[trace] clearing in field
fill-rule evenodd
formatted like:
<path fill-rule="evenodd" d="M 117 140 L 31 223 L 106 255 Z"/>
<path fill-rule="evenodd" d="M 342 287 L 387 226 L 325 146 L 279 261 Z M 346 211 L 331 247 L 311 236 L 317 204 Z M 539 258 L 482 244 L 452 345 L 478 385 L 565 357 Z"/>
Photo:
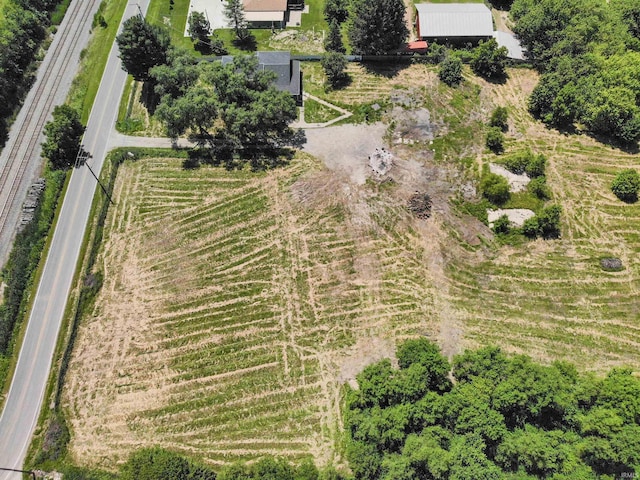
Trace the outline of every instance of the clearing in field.
<path fill-rule="evenodd" d="M 388 107 L 384 119 L 396 126 L 385 133 L 394 144 L 384 146 L 385 125 L 339 127 L 309 131 L 309 154 L 300 153 L 288 167 L 264 173 L 230 172 L 214 168 L 182 170 L 180 160 L 159 158 L 124 164 L 120 170 L 98 263 L 106 279 L 93 309 L 80 328 L 63 398 L 72 430 L 70 452 L 78 463 L 111 469 L 139 446 L 160 445 L 219 464 L 271 454 L 297 459 L 311 454 L 318 463 L 341 463 L 341 387 L 368 363 L 392 354 L 398 339 L 425 334 L 437 341 L 447 356 L 477 345 L 497 344 L 510 352 L 527 353 L 543 363 L 559 359 L 575 362 L 581 370 L 603 371 L 622 363 L 640 370 L 640 205 L 621 204 L 608 189 L 617 170 L 637 166 L 637 157 L 603 145 L 586 136 L 570 136 L 546 129 L 526 113 L 526 99 L 536 82 L 536 73 L 523 69 L 512 70 L 505 85 L 493 85 L 466 74 L 463 86 L 454 90 L 440 84 L 433 69 L 418 65 L 398 71 L 359 72 L 351 86 L 324 98 L 342 105 L 356 105 L 364 98 Z M 563 207 L 561 240 L 527 242 L 520 246 L 500 246 L 486 226 L 457 210 L 449 199 L 468 200 L 476 194 L 470 179 L 480 164 L 496 159 L 483 149 L 483 126 L 495 106 L 508 107 L 507 153 L 528 147 L 548 157 L 547 178 L 555 200 Z M 366 169 L 368 155 L 381 145 L 394 153 L 393 181 L 376 181 Z M 433 217 L 417 221 L 405 208 L 415 190 L 431 194 Z M 602 270 L 601 257 L 619 257 L 625 268 L 617 273 Z M 408 120 L 430 121 L 432 129 L 412 128 Z M 311 70 L 308 82 L 312 87 L 319 72 Z M 371 113 L 356 107 L 354 116 Z"/>

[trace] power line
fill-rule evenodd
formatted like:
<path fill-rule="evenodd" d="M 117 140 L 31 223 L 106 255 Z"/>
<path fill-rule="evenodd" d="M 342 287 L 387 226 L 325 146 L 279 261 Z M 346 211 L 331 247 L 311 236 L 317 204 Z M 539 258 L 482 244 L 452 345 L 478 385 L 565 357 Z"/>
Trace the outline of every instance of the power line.
<path fill-rule="evenodd" d="M 24 473 L 29 474 L 32 476 L 33 480 L 36 480 L 36 476 L 34 471 L 28 470 L 22 470 L 18 469 L 6 468 L 0 467 L 0 470 L 3 471 L 10 471 L 20 473 Z"/>

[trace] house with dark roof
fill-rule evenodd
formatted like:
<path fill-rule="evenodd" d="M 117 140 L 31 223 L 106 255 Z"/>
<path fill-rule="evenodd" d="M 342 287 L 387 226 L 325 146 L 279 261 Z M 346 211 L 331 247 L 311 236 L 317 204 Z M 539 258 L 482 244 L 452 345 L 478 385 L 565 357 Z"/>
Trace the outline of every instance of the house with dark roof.
<path fill-rule="evenodd" d="M 289 92 L 296 102 L 297 105 L 302 105 L 302 95 L 303 91 L 302 80 L 302 73 L 300 67 L 300 61 L 291 59 L 290 52 L 276 51 L 260 51 L 256 53 L 258 60 L 258 68 L 262 70 L 272 71 L 277 75 L 274 81 L 274 85 L 278 90 Z M 233 56 L 228 55 L 222 57 L 222 63 L 226 64 L 233 61 Z"/>
<path fill-rule="evenodd" d="M 476 43 L 481 40 L 491 39 L 493 35 L 493 21 L 491 11 L 483 3 L 450 3 L 444 4 L 422 3 L 415 4 L 416 12 L 416 28 L 419 39 L 444 43 L 469 42 Z"/>

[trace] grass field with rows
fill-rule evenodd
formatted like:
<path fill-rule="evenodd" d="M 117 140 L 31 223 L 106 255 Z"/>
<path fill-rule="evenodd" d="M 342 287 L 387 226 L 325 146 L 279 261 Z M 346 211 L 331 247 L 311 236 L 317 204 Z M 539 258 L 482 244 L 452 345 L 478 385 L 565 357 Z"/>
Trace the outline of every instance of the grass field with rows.
<path fill-rule="evenodd" d="M 306 154 L 298 154 L 289 166 L 264 173 L 207 168 L 184 170 L 179 159 L 144 159 L 121 166 L 97 266 L 106 279 L 93 308 L 81 325 L 63 397 L 72 433 L 70 453 L 79 464 L 112 469 L 138 447 L 159 445 L 218 464 L 273 454 L 294 460 L 312 455 L 319 464 L 343 464 L 341 434 L 342 387 L 368 363 L 393 354 L 398 339 L 423 334 L 438 341 L 447 355 L 480 345 L 497 344 L 509 352 L 527 353 L 539 361 L 570 360 L 581 369 L 600 373 L 617 364 L 640 369 L 640 206 L 621 203 L 609 190 L 616 171 L 638 166 L 637 155 L 599 143 L 585 135 L 569 135 L 546 129 L 526 112 L 526 100 L 538 77 L 527 69 L 512 69 L 505 84 L 490 84 L 465 72 L 465 83 L 455 90 L 440 84 L 432 67 L 414 66 L 394 72 L 362 74 L 346 90 L 328 93 L 325 98 L 345 105 L 362 97 L 387 102 L 393 96 L 416 98 L 415 104 L 394 110 L 400 115 L 417 107 L 429 109 L 440 134 L 432 143 L 396 146 L 395 182 L 354 185 Z M 554 201 L 563 206 L 562 238 L 551 241 L 538 240 L 511 246 L 491 238 L 488 229 L 446 202 L 481 164 L 496 159 L 484 149 L 484 124 L 495 106 L 508 107 L 507 153 L 528 147 L 548 157 L 547 177 Z M 434 216 L 422 222 L 410 217 L 405 206 L 417 178 L 434 199 Z M 620 257 L 625 267 L 620 273 L 601 270 L 600 257 Z"/>
<path fill-rule="evenodd" d="M 466 343 L 472 345 L 500 344 L 512 351 L 530 354 L 542 361 L 561 359 L 577 363 L 581 369 L 603 372 L 613 366 L 628 365 L 639 369 L 640 362 L 640 204 L 624 204 L 609 189 L 615 174 L 625 168 L 639 168 L 638 155 L 599 143 L 586 135 L 567 135 L 548 129 L 532 119 L 526 110 L 526 99 L 536 81 L 527 70 L 512 70 L 510 80 L 504 85 L 482 84 L 483 95 L 491 95 L 496 105 L 508 106 L 511 122 L 507 143 L 507 151 L 529 148 L 548 157 L 547 178 L 556 202 L 563 208 L 561 240 L 528 242 L 519 248 L 503 247 L 487 258 L 468 262 L 453 258 L 449 265 L 450 291 L 464 324 Z M 624 270 L 619 272 L 604 271 L 599 264 L 602 257 L 614 257 L 622 259 Z"/>
<path fill-rule="evenodd" d="M 219 464 L 269 453 L 296 459 L 312 454 L 320 463 L 341 462 L 339 441 L 341 385 L 354 376 L 367 362 L 392 353 L 395 338 L 435 332 L 431 285 L 414 233 L 405 224 L 409 215 L 401 208 L 377 205 L 377 194 L 372 191 L 358 210 L 371 218 L 357 227 L 347 204 L 338 194 L 315 200 L 315 187 L 332 181 L 316 162 L 301 154 L 288 168 L 263 174 L 209 168 L 183 170 L 179 159 L 142 160 L 121 166 L 114 195 L 117 200 L 108 217 L 104 247 L 99 263 L 106 279 L 93 310 L 81 328 L 65 394 L 73 436 L 70 450 L 79 463 L 110 468 L 138 446 L 158 444 Z"/>

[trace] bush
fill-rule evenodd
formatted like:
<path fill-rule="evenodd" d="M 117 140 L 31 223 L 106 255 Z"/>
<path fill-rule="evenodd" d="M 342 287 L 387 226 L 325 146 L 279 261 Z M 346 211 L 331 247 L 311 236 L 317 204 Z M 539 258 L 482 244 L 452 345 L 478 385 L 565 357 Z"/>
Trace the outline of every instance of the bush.
<path fill-rule="evenodd" d="M 506 132 L 508 129 L 508 112 L 506 107 L 497 107 L 492 113 L 490 118 L 489 125 L 492 127 L 496 127 L 500 128 L 502 132 Z"/>
<path fill-rule="evenodd" d="M 441 81 L 451 87 L 456 87 L 463 81 L 462 72 L 462 63 L 460 59 L 456 57 L 448 56 L 442 63 L 439 72 L 439 77 Z"/>
<path fill-rule="evenodd" d="M 523 174 L 525 171 L 530 160 L 534 156 L 530 150 L 526 150 L 509 155 L 502 159 L 500 163 L 507 169 L 511 172 L 515 174 Z"/>
<path fill-rule="evenodd" d="M 560 221 L 561 207 L 557 205 L 553 205 L 543 209 L 538 216 L 538 222 L 541 236 L 546 239 L 553 238 L 558 238 L 560 235 Z"/>
<path fill-rule="evenodd" d="M 621 200 L 628 203 L 636 202 L 638 198 L 638 193 L 640 190 L 640 176 L 636 170 L 632 169 L 627 169 L 620 172 L 615 178 L 612 183 L 611 188 L 614 194 Z"/>
<path fill-rule="evenodd" d="M 546 176 L 540 176 L 531 180 L 527 186 L 528 191 L 533 195 L 542 200 L 548 200 L 551 196 L 548 186 L 546 184 Z"/>
<path fill-rule="evenodd" d="M 483 195 L 491 202 L 497 205 L 500 205 L 506 202 L 510 196 L 508 181 L 503 177 L 499 175 L 491 173 L 488 173 L 482 178 L 480 186 Z"/>
<path fill-rule="evenodd" d="M 510 229 L 510 221 L 507 215 L 503 215 L 496 219 L 493 225 L 493 231 L 497 234 L 504 234 L 509 233 Z"/>
<path fill-rule="evenodd" d="M 447 48 L 443 45 L 434 42 L 429 44 L 428 47 L 427 52 L 421 55 L 414 55 L 412 59 L 414 63 L 424 63 L 436 65 L 441 63 L 445 59 L 447 55 Z"/>
<path fill-rule="evenodd" d="M 525 167 L 525 172 L 530 178 L 534 178 L 542 176 L 545 174 L 546 162 L 546 158 L 541 154 L 537 155 L 531 155 Z"/>
<path fill-rule="evenodd" d="M 503 78 L 505 75 L 505 68 L 508 50 L 504 47 L 498 47 L 497 41 L 493 38 L 480 44 L 473 52 L 470 64 L 472 69 L 476 74 L 489 79 Z"/>
<path fill-rule="evenodd" d="M 504 136 L 500 128 L 496 127 L 491 127 L 487 133 L 485 141 L 487 147 L 494 153 L 499 154 L 504 151 Z"/>
<path fill-rule="evenodd" d="M 531 179 L 545 174 L 546 163 L 546 159 L 543 154 L 535 155 L 528 149 L 510 155 L 504 158 L 500 163 L 513 173 L 518 174 L 526 173 Z"/>
<path fill-rule="evenodd" d="M 540 231 L 539 223 L 538 218 L 534 216 L 526 220 L 525 221 L 522 227 L 522 232 L 526 237 L 531 238 L 535 238 L 539 235 Z"/>

